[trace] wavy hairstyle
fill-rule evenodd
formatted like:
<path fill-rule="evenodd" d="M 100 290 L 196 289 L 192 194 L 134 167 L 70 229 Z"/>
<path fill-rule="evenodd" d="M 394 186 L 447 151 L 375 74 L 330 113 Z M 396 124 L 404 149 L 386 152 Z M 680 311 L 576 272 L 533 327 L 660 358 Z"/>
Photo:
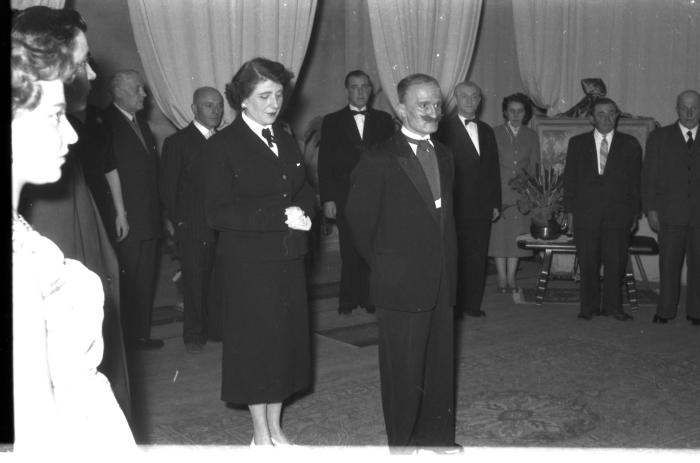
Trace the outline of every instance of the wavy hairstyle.
<path fill-rule="evenodd" d="M 230 105 L 235 111 L 240 112 L 242 102 L 251 95 L 258 83 L 267 80 L 280 84 L 283 88 L 284 96 L 283 104 L 287 103 L 287 98 L 291 89 L 291 81 L 294 76 L 292 72 L 286 69 L 281 63 L 272 61 L 261 57 L 257 57 L 243 64 L 233 77 L 231 82 L 226 85 L 225 94 Z"/>
<path fill-rule="evenodd" d="M 87 26 L 80 14 L 73 10 L 68 9 L 58 10 L 43 6 L 34 6 L 21 11 L 13 11 L 11 37 L 11 71 L 12 93 L 12 111 L 13 117 L 18 109 L 33 110 L 38 104 L 41 97 L 41 87 L 36 83 L 40 80 L 61 80 L 68 83 L 73 79 L 78 65 L 73 59 L 76 38 L 80 31 L 87 31 Z"/>

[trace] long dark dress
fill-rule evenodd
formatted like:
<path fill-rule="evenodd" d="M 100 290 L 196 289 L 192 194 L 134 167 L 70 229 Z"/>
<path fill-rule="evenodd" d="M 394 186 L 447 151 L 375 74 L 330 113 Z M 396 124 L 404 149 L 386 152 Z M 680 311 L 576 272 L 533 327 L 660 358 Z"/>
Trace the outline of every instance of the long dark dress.
<path fill-rule="evenodd" d="M 310 217 L 314 211 L 314 194 L 307 182 L 302 156 L 293 138 L 277 125 L 272 126 L 278 145 L 278 158 L 239 116 L 232 124 L 210 138 L 206 151 L 205 168 L 207 182 L 205 188 L 205 207 L 208 225 L 219 232 L 215 263 L 221 271 L 223 299 L 223 322 L 222 401 L 239 404 L 274 403 L 308 387 L 311 381 L 309 323 L 304 264 L 304 256 L 307 251 L 307 233 L 287 228 L 284 211 L 287 207 L 298 206 Z"/>
<path fill-rule="evenodd" d="M 492 224 L 488 255 L 494 257 L 525 257 L 533 253 L 518 248 L 516 241 L 517 236 L 528 231 L 530 223 L 530 217 L 519 212 L 517 206 L 518 194 L 507 184 L 522 168 L 534 174 L 535 165 L 540 159 L 539 141 L 536 132 L 522 125 L 515 136 L 506 123 L 494 128 L 499 155 L 501 182 L 502 213 L 500 218 Z"/>

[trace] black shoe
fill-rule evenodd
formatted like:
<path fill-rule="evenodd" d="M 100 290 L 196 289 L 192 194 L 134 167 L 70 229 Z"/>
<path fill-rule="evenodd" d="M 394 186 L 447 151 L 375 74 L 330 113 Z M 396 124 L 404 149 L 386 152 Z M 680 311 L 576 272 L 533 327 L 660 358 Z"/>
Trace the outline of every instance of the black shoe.
<path fill-rule="evenodd" d="M 590 314 L 579 313 L 577 317 L 579 319 L 590 321 L 592 319 L 592 315 Z"/>
<path fill-rule="evenodd" d="M 366 311 L 367 313 L 372 314 L 376 312 L 376 308 L 375 306 L 370 304 L 370 305 L 365 306 L 363 307 Z"/>
<path fill-rule="evenodd" d="M 466 316 L 467 315 L 471 317 L 485 317 L 486 315 L 486 314 L 483 310 L 479 310 L 475 312 L 466 312 Z"/>
<path fill-rule="evenodd" d="M 153 350 L 162 348 L 164 346 L 164 342 L 160 339 L 144 338 L 139 338 L 134 340 L 130 343 L 132 348 L 143 350 Z"/>
<path fill-rule="evenodd" d="M 691 321 L 692 325 L 696 326 L 700 326 L 700 318 L 690 317 L 692 316 L 686 316 L 687 320 Z"/>
<path fill-rule="evenodd" d="M 619 311 L 621 312 L 615 313 L 611 316 L 617 320 L 620 321 L 628 321 L 633 320 L 633 317 L 623 311 Z"/>
<path fill-rule="evenodd" d="M 658 315 L 654 315 L 653 319 L 652 320 L 653 323 L 665 324 L 668 323 L 669 319 L 668 318 L 664 318 Z"/>
<path fill-rule="evenodd" d="M 451 455 L 463 453 L 464 449 L 460 444 L 455 443 L 447 446 L 435 447 L 419 447 L 415 450 L 417 455 L 428 454 L 447 455 Z"/>

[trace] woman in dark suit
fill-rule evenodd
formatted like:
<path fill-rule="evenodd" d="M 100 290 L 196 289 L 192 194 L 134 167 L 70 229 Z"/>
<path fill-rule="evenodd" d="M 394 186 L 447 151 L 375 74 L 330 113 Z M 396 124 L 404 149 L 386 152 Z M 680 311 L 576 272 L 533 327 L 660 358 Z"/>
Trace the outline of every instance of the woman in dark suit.
<path fill-rule="evenodd" d="M 238 115 L 234 122 L 211 138 L 207 146 L 206 161 L 205 210 L 209 226 L 219 231 L 216 259 L 225 281 L 223 292 L 224 304 L 222 398 L 226 403 L 247 404 L 251 413 L 254 430 L 252 445 L 290 444 L 281 429 L 280 419 L 283 399 L 310 386 L 310 342 L 304 262 L 315 196 L 307 182 L 302 156 L 294 139 L 276 122 L 293 75 L 279 63 L 257 57 L 242 66 L 225 89 L 227 100 Z"/>

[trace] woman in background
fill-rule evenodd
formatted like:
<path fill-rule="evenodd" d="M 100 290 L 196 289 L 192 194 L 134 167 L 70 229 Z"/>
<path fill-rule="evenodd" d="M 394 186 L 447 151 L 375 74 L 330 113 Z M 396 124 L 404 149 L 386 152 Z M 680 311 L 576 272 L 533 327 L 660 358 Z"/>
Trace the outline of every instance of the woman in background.
<path fill-rule="evenodd" d="M 502 213 L 500 218 L 492 224 L 489 246 L 489 256 L 494 257 L 498 274 L 498 291 L 504 294 L 511 292 L 515 301 L 519 302 L 523 296 L 521 290 L 517 285 L 516 276 L 519 258 L 531 255 L 531 252 L 518 248 L 516 241 L 518 235 L 527 232 L 530 220 L 518 211 L 517 202 L 519 196 L 507 183 L 523 169 L 533 173 L 540 158 L 540 151 L 537 133 L 525 126 L 532 116 L 532 105 L 528 97 L 520 92 L 503 98 L 502 107 L 505 123 L 494 128 L 499 154 L 502 195 Z"/>
<path fill-rule="evenodd" d="M 69 144 L 76 142 L 78 137 L 65 116 L 64 83 L 74 77 L 77 64 L 73 60 L 76 43 L 72 34 L 22 33 L 13 29 L 11 36 L 12 124 L 12 172 L 13 320 L 13 368 L 15 439 L 15 451 L 90 453 L 95 450 L 134 448 L 134 440 L 123 413 L 116 401 L 108 381 L 97 369 L 103 354 L 102 328 L 104 295 L 100 278 L 76 260 L 66 259 L 55 244 L 32 229 L 17 211 L 23 187 L 28 184 L 45 184 L 57 181 L 61 176 Z"/>
<path fill-rule="evenodd" d="M 284 445 L 290 443 L 281 428 L 282 403 L 285 398 L 310 386 L 310 336 L 304 258 L 315 200 L 313 189 L 307 184 L 303 159 L 295 140 L 277 122 L 292 76 L 281 64 L 262 58 L 255 58 L 242 66 L 226 89 L 227 101 L 238 114 L 234 122 L 210 138 L 207 146 L 206 163 L 205 209 L 209 226 L 220 232 L 215 259 L 226 281 L 224 292 L 222 398 L 226 403 L 247 404 L 252 416 L 254 436 L 251 445 Z"/>

